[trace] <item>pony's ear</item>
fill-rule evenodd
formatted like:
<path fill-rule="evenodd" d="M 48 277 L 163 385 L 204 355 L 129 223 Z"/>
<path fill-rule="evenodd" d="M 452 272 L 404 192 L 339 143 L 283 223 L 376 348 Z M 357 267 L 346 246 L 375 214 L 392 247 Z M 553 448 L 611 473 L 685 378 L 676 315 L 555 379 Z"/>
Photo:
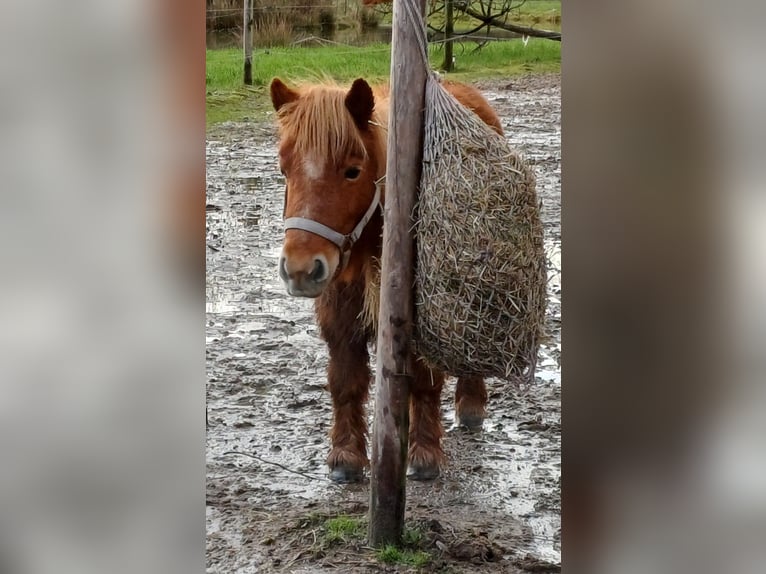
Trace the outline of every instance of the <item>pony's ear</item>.
<path fill-rule="evenodd" d="M 358 128 L 363 130 L 368 128 L 368 123 L 372 116 L 374 105 L 374 96 L 372 90 L 369 85 L 365 80 L 360 78 L 354 81 L 348 93 L 345 98 L 345 104 L 352 116 Z"/>
<path fill-rule="evenodd" d="M 291 89 L 287 86 L 278 78 L 274 78 L 270 86 L 270 92 L 272 103 L 276 111 L 278 111 L 286 104 L 293 102 L 299 98 L 299 93 Z"/>

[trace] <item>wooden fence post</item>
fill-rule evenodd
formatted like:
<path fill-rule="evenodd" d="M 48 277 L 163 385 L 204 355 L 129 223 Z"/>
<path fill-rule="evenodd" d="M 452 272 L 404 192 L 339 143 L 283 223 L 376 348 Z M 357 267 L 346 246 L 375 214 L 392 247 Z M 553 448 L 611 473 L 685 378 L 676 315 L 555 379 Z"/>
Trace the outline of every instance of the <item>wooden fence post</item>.
<path fill-rule="evenodd" d="M 409 380 L 412 369 L 410 353 L 414 305 L 413 299 L 414 247 L 410 232 L 412 212 L 420 179 L 422 157 L 425 85 L 427 73 L 416 34 L 421 34 L 416 26 L 424 26 L 425 0 L 394 0 L 393 12 L 392 56 L 385 199 L 380 302 L 378 327 L 376 387 L 371 460 L 369 542 L 374 546 L 400 543 L 404 524 L 406 469 L 409 423 Z M 412 11 L 421 21 L 414 23 L 403 3 L 410 3 Z"/>
<path fill-rule="evenodd" d="M 253 22 L 254 0 L 245 0 L 244 4 L 243 25 L 243 39 L 244 61 L 244 84 L 248 85 L 252 85 L 253 81 L 252 76 L 252 61 L 253 39 Z"/>

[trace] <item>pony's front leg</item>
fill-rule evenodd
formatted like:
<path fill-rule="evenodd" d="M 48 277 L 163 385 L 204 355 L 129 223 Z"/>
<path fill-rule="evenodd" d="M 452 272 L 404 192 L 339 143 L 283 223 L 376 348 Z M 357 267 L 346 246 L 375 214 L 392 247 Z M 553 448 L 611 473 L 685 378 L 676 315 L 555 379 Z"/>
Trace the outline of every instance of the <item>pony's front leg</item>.
<path fill-rule="evenodd" d="M 408 462 L 409 460 L 408 477 L 417 480 L 430 480 L 436 478 L 439 474 L 441 464 L 446 460 L 441 444 L 441 440 L 443 433 L 440 408 L 440 397 L 445 378 L 442 372 L 428 368 L 416 357 L 412 362 L 414 370 L 410 391 L 410 425 Z"/>
<path fill-rule="evenodd" d="M 334 419 L 331 434 L 332 449 L 327 459 L 331 478 L 334 482 L 356 482 L 362 479 L 365 468 L 369 463 L 366 451 L 366 439 L 367 429 L 365 413 L 365 403 L 367 399 L 370 379 L 369 357 L 366 343 L 351 341 L 335 341 L 329 348 L 328 384 L 333 403 Z"/>

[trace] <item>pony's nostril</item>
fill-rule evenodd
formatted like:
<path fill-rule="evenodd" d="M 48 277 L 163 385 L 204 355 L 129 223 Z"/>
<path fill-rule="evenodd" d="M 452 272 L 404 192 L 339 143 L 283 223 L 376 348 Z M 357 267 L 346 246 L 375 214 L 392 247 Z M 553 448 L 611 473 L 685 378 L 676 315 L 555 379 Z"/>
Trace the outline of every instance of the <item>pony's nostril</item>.
<path fill-rule="evenodd" d="M 278 272 L 280 277 L 283 281 L 287 281 L 288 277 L 285 264 L 285 259 L 284 257 L 280 257 L 278 269 Z"/>
<path fill-rule="evenodd" d="M 315 282 L 321 282 L 325 277 L 325 269 L 324 265 L 322 261 L 316 258 L 314 267 L 310 275 L 311 280 Z"/>

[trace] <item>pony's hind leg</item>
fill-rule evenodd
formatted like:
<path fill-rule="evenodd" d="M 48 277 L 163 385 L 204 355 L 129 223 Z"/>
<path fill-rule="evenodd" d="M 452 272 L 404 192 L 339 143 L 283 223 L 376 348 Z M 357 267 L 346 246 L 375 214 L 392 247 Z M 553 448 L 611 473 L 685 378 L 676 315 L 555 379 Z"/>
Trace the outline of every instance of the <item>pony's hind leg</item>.
<path fill-rule="evenodd" d="M 410 398 L 410 425 L 408 462 L 409 460 L 408 477 L 417 480 L 430 480 L 436 478 L 439 474 L 441 465 L 445 459 L 441 444 L 441 439 L 443 434 L 440 409 L 440 400 L 441 392 L 444 382 L 444 374 L 439 371 L 428 369 L 419 359 L 413 359 L 414 375 L 412 380 Z"/>
<path fill-rule="evenodd" d="M 368 394 L 370 375 L 368 351 L 365 343 L 345 342 L 335 346 L 330 346 L 330 358 L 328 368 L 328 386 L 332 396 L 334 417 L 331 435 L 332 448 L 327 460 L 331 479 L 336 482 L 358 482 L 363 478 L 364 470 L 369 463 L 366 452 L 366 440 L 367 428 L 365 414 L 365 404 Z"/>
<path fill-rule="evenodd" d="M 481 428 L 486 414 L 487 392 L 484 379 L 479 376 L 464 376 L 458 378 L 455 396 L 456 417 L 458 425 L 466 427 L 472 430 L 477 430 Z"/>

